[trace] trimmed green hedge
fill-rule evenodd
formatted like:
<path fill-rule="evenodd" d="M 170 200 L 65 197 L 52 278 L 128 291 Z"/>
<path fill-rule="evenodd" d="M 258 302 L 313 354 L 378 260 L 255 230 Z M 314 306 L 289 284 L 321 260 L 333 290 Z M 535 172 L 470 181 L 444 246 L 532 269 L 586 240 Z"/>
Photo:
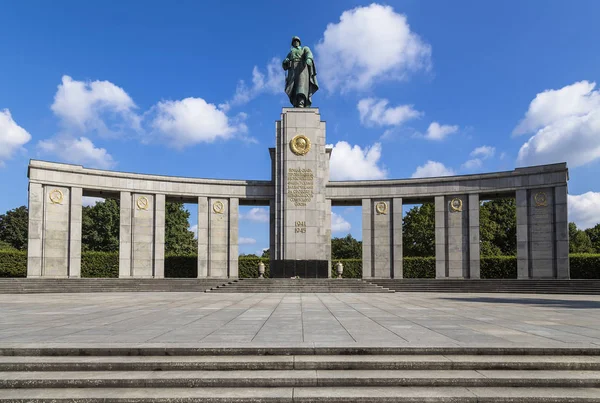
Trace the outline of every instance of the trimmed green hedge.
<path fill-rule="evenodd" d="M 403 278 L 435 278 L 436 266 L 435 257 L 404 257 L 403 262 Z"/>
<path fill-rule="evenodd" d="M 570 254 L 570 274 L 572 279 L 600 279 L 600 254 Z"/>
<path fill-rule="evenodd" d="M 82 253 L 81 270 L 81 278 L 118 278 L 119 270 L 119 255 L 115 252 L 105 252 L 90 251 Z"/>
<path fill-rule="evenodd" d="M 26 277 L 27 269 L 27 253 L 28 252 L 14 249 L 8 249 L 4 250 L 0 250 L 0 278 L 15 277 Z"/>
<path fill-rule="evenodd" d="M 114 252 L 82 252 L 82 261 L 81 276 L 89 278 L 118 278 L 119 255 Z M 517 278 L 517 257 L 505 256 L 481 257 L 481 279 Z M 570 254 L 570 265 L 571 279 L 600 279 L 600 254 Z M 26 251 L 8 249 L 0 251 L 0 277 L 26 277 L 27 255 Z M 172 278 L 197 278 L 197 255 L 177 256 L 166 255 L 165 260 L 165 277 Z M 435 278 L 435 257 L 405 257 L 403 265 L 404 278 Z M 258 264 L 261 260 L 265 265 L 265 277 L 270 277 L 268 258 L 247 257 L 243 256 L 238 259 L 239 278 L 258 278 Z M 344 266 L 343 278 L 362 278 L 362 261 L 358 259 L 343 259 L 332 261 L 332 277 L 337 277 L 335 270 L 335 265 L 339 260 Z"/>
<path fill-rule="evenodd" d="M 489 256 L 480 258 L 480 279 L 517 279 L 517 258 L 514 256 Z"/>

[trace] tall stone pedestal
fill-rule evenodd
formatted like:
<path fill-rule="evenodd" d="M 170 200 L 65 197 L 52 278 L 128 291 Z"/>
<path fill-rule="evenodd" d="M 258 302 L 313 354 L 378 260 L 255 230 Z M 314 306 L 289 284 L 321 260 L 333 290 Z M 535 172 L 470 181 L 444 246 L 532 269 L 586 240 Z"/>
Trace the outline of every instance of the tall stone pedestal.
<path fill-rule="evenodd" d="M 272 277 L 280 277 L 325 278 L 330 277 L 331 235 L 331 209 L 325 197 L 326 186 L 329 176 L 329 160 L 331 149 L 327 149 L 325 144 L 325 123 L 320 120 L 319 110 L 315 108 L 284 108 L 280 120 L 276 124 L 276 147 L 270 149 L 273 167 L 272 172 L 275 188 L 275 200 L 271 217 L 271 256 L 270 269 Z"/>

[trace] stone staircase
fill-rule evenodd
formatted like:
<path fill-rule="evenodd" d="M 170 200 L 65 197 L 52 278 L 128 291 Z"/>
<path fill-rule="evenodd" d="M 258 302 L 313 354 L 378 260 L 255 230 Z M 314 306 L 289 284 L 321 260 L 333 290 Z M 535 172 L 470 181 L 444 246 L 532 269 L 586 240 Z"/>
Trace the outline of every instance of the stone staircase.
<path fill-rule="evenodd" d="M 600 348 L 355 348 L 149 348 L 139 347 L 133 348 L 40 348 L 26 349 L 0 348 L 0 402 L 84 402 L 88 403 L 125 402 L 361 402 L 433 402 L 491 403 L 526 402 L 547 403 L 600 402 Z"/>
<path fill-rule="evenodd" d="M 224 284 L 227 280 L 221 279 L 125 279 L 103 278 L 65 279 L 41 279 L 19 278 L 12 278 L 8 279 L 0 279 L 0 294 L 48 293 L 78 293 L 101 292 L 202 292 L 218 285 Z"/>
<path fill-rule="evenodd" d="M 394 292 L 384 287 L 358 279 L 284 279 L 280 278 L 272 279 L 244 279 L 234 280 L 225 284 L 215 286 L 206 292 L 248 293 L 389 293 Z"/>
<path fill-rule="evenodd" d="M 488 279 L 474 280 L 468 279 L 462 280 L 458 279 L 454 280 L 422 279 L 375 279 L 368 282 L 399 292 L 473 293 L 517 293 L 540 294 L 577 294 L 600 295 L 600 280 L 555 280 L 529 279 L 525 280 L 509 279 Z"/>

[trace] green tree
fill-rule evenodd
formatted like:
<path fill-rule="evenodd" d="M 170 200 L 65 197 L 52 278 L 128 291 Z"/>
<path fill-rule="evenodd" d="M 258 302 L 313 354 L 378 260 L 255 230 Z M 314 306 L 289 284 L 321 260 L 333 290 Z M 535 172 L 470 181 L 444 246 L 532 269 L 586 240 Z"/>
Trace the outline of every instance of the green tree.
<path fill-rule="evenodd" d="M 107 199 L 104 201 L 98 202 L 93 206 L 84 206 L 82 210 L 82 251 L 95 251 L 114 252 L 119 250 L 120 212 L 119 205 L 119 201 L 114 199 Z"/>
<path fill-rule="evenodd" d="M 16 249 L 23 250 L 27 250 L 28 232 L 28 210 L 26 206 L 22 206 L 8 211 L 4 214 L 0 215 L 0 241 L 2 241 Z"/>
<path fill-rule="evenodd" d="M 594 253 L 595 251 L 592 245 L 592 243 L 587 233 L 584 231 L 578 229 L 575 223 L 571 222 L 569 225 L 569 253 Z"/>
<path fill-rule="evenodd" d="M 406 214 L 403 220 L 403 252 L 405 257 L 424 256 L 435 256 L 435 208 L 433 203 L 425 203 L 420 206 L 416 206 L 410 209 Z"/>
<path fill-rule="evenodd" d="M 189 220 L 190 214 L 181 202 L 167 202 L 165 208 L 166 208 L 165 221 L 165 253 L 176 254 L 193 254 L 197 253 L 197 241 L 194 237 L 194 233 L 189 228 Z"/>
<path fill-rule="evenodd" d="M 266 259 L 270 258 L 270 253 L 268 248 L 264 250 L 263 251 L 261 257 L 262 258 L 268 258 Z"/>
<path fill-rule="evenodd" d="M 586 229 L 585 231 L 588 236 L 590 240 L 595 253 L 600 253 L 600 224 L 597 224 L 597 225 L 591 228 Z"/>
<path fill-rule="evenodd" d="M 362 259 L 362 241 L 359 241 L 353 238 L 351 234 L 349 234 L 345 237 L 341 238 L 334 237 L 331 242 L 332 254 L 332 259 Z"/>
<path fill-rule="evenodd" d="M 514 199 L 496 199 L 489 201 L 483 202 L 480 208 L 480 254 L 483 256 L 496 256 L 501 255 L 512 256 L 516 255 L 516 203 Z"/>

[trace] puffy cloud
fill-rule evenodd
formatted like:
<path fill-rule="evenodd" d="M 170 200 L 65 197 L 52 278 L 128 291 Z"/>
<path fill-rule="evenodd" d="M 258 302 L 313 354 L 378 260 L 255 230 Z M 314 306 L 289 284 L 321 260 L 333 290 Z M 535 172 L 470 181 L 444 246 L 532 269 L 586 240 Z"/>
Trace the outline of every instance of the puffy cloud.
<path fill-rule="evenodd" d="M 103 148 L 99 148 L 94 145 L 92 141 L 85 137 L 76 138 L 62 137 L 57 137 L 53 139 L 39 141 L 38 147 L 42 153 L 49 153 L 57 155 L 66 162 L 83 165 L 89 167 L 104 169 L 108 169 L 114 167 L 115 163 L 111 155 Z"/>
<path fill-rule="evenodd" d="M 436 122 L 432 122 L 429 126 L 426 133 L 424 137 L 430 140 L 442 140 L 449 135 L 458 132 L 459 127 L 455 125 L 441 125 Z"/>
<path fill-rule="evenodd" d="M 12 157 L 15 152 L 23 147 L 28 142 L 31 140 L 31 135 L 14 121 L 9 110 L 5 109 L 4 111 L 0 110 L 0 167 L 3 166 L 5 161 Z"/>
<path fill-rule="evenodd" d="M 394 107 L 388 107 L 389 100 L 385 99 L 366 98 L 359 101 L 357 107 L 360 114 L 361 123 L 367 126 L 385 126 L 383 125 L 395 126 L 400 125 L 406 121 L 412 119 L 422 116 L 421 112 L 415 110 L 412 105 L 402 105 Z"/>
<path fill-rule="evenodd" d="M 331 228 L 332 232 L 336 233 L 337 232 L 342 232 L 347 233 L 349 232 L 351 228 L 351 224 L 348 222 L 341 216 L 333 212 L 331 214 Z"/>
<path fill-rule="evenodd" d="M 284 75 L 281 65 L 281 61 L 274 57 L 267 65 L 264 73 L 255 65 L 252 72 L 252 85 L 248 86 L 244 80 L 239 81 L 233 98 L 229 101 L 219 105 L 220 109 L 226 112 L 232 107 L 242 105 L 247 103 L 258 96 L 263 93 L 278 93 L 283 91 L 285 82 Z"/>
<path fill-rule="evenodd" d="M 240 237 L 238 241 L 239 245 L 252 245 L 257 243 L 256 239 L 247 237 Z"/>
<path fill-rule="evenodd" d="M 255 207 L 250 209 L 247 213 L 240 214 L 240 219 L 257 222 L 269 222 L 270 218 L 269 217 L 269 211 L 267 208 Z"/>
<path fill-rule="evenodd" d="M 513 131 L 514 136 L 529 133 L 536 133 L 520 148 L 517 160 L 518 165 L 533 165 L 566 161 L 572 167 L 580 166 L 600 158 L 600 92 L 594 89 L 597 84 L 586 81 L 581 81 L 557 90 L 547 90 L 538 94 L 530 104 L 524 118 Z"/>
<path fill-rule="evenodd" d="M 445 166 L 439 162 L 428 160 L 424 165 L 417 167 L 416 171 L 412 175 L 413 178 L 431 177 L 450 176 L 455 174 L 453 170 Z"/>
<path fill-rule="evenodd" d="M 89 207 L 96 205 L 99 202 L 103 202 L 106 200 L 103 198 L 97 197 L 83 196 L 82 199 L 82 206 Z"/>
<path fill-rule="evenodd" d="M 569 222 L 575 222 L 580 229 L 585 229 L 593 227 L 600 222 L 600 192 L 590 192 L 592 191 L 579 195 L 568 195 L 568 206 Z"/>
<path fill-rule="evenodd" d="M 469 154 L 473 157 L 480 157 L 484 159 L 486 159 L 494 156 L 495 152 L 495 148 L 490 146 L 481 146 L 476 148 Z"/>
<path fill-rule="evenodd" d="M 470 170 L 474 170 L 480 168 L 483 164 L 483 160 L 493 157 L 495 153 L 495 148 L 490 146 L 481 146 L 474 149 L 470 154 L 470 157 L 476 157 L 465 162 L 462 166 L 463 169 Z"/>
<path fill-rule="evenodd" d="M 386 80 L 401 80 L 410 72 L 421 70 L 429 70 L 431 63 L 431 46 L 420 39 L 410 28 L 405 15 L 396 13 L 392 7 L 374 4 L 364 7 L 359 7 L 343 12 L 338 23 L 329 23 L 321 40 L 316 46 L 318 72 L 321 83 L 331 91 L 356 89 L 365 90 L 372 86 L 374 82 Z"/>
<path fill-rule="evenodd" d="M 77 130 L 81 132 L 95 130 L 102 134 L 106 134 L 115 129 L 121 130 L 125 128 L 138 130 L 140 126 L 140 118 L 135 112 L 136 106 L 131 98 L 123 89 L 108 81 L 100 81 L 86 82 L 74 80 L 65 74 L 62 78 L 62 82 L 58 87 L 51 109 L 60 119 L 67 130 Z"/>
<path fill-rule="evenodd" d="M 198 226 L 197 224 L 192 226 L 191 225 L 190 231 L 194 233 L 194 239 L 197 239 L 198 237 Z"/>
<path fill-rule="evenodd" d="M 155 107 L 156 115 L 151 124 L 153 128 L 159 132 L 160 136 L 175 148 L 179 148 L 204 142 L 210 143 L 218 139 L 227 139 L 240 132 L 244 132 L 248 129 L 243 123 L 230 118 L 213 104 L 207 103 L 203 98 L 186 98 L 182 100 L 159 102 Z M 239 117 L 243 120 L 244 114 Z"/>
<path fill-rule="evenodd" d="M 330 180 L 338 181 L 347 180 L 386 179 L 387 171 L 382 167 L 379 166 L 381 155 L 381 143 L 376 143 L 371 147 L 365 147 L 363 150 L 359 145 L 352 146 L 348 143 L 344 141 L 339 141 L 333 148 L 330 161 Z"/>

